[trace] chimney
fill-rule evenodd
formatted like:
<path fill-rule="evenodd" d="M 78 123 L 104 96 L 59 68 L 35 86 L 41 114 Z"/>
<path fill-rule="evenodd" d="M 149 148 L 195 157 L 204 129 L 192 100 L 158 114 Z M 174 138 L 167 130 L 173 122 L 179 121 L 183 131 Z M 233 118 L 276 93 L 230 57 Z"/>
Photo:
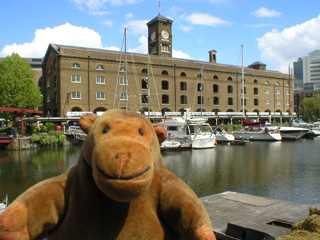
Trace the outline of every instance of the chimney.
<path fill-rule="evenodd" d="M 216 58 L 216 54 L 217 54 L 216 50 L 212 50 L 210 51 L 209 52 L 209 62 L 213 63 L 217 63 Z"/>

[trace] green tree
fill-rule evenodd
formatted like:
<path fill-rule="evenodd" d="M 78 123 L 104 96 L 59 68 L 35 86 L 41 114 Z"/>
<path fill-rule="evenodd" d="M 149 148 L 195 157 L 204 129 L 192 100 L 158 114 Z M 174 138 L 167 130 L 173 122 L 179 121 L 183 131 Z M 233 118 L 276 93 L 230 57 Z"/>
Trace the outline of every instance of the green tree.
<path fill-rule="evenodd" d="M 0 107 L 11 107 L 16 108 L 35 109 L 42 105 L 42 96 L 39 88 L 34 82 L 34 72 L 31 66 L 23 59 L 17 54 L 13 53 L 12 55 L 5 58 L 4 60 L 0 61 Z"/>
<path fill-rule="evenodd" d="M 308 121 L 315 121 L 319 119 L 320 117 L 320 94 L 316 94 L 312 97 L 308 98 L 304 98 L 301 103 L 300 108 L 300 112 L 304 119 Z"/>

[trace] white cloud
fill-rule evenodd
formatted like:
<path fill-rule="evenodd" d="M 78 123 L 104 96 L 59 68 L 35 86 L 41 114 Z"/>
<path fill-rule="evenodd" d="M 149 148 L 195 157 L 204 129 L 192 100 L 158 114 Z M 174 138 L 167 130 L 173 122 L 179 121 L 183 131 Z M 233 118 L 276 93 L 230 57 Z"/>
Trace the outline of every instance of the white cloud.
<path fill-rule="evenodd" d="M 205 25 L 209 26 L 213 26 L 215 27 L 219 25 L 227 25 L 231 23 L 218 17 L 215 17 L 205 13 L 194 13 L 186 17 L 185 18 L 185 19 L 193 24 Z"/>
<path fill-rule="evenodd" d="M 109 20 L 106 20 L 102 22 L 102 24 L 108 26 L 108 27 L 112 27 L 113 26 L 113 22 Z"/>
<path fill-rule="evenodd" d="M 17 53 L 22 57 L 44 57 L 49 44 L 50 43 L 85 47 L 94 48 L 115 49 L 115 47 L 102 47 L 101 37 L 98 33 L 91 29 L 83 27 L 74 26 L 68 23 L 51 28 L 40 29 L 36 30 L 34 39 L 30 42 L 28 42 L 21 44 L 17 44 L 7 45 L 1 50 L 0 55 L 1 57 L 5 57 L 12 54 L 13 52 Z"/>
<path fill-rule="evenodd" d="M 188 54 L 183 52 L 179 50 L 174 50 L 173 48 L 173 52 L 172 54 L 174 58 L 188 59 L 192 59 L 191 58 Z"/>
<path fill-rule="evenodd" d="M 140 45 L 136 48 L 132 49 L 129 49 L 129 52 L 137 53 L 146 54 L 148 53 L 148 38 L 144 35 L 140 37 L 138 41 L 139 41 Z"/>
<path fill-rule="evenodd" d="M 255 15 L 253 16 L 260 17 L 279 17 L 283 14 L 282 13 L 275 10 L 271 10 L 267 8 L 263 7 L 262 7 L 251 14 Z"/>
<path fill-rule="evenodd" d="M 127 19 L 132 19 L 133 17 L 133 13 L 129 13 L 125 15 L 126 19 L 129 20 Z"/>
<path fill-rule="evenodd" d="M 289 28 L 286 28 L 281 32 L 274 28 L 271 32 L 267 32 L 263 37 L 257 39 L 259 48 L 262 52 L 260 56 L 263 60 L 270 61 L 276 66 L 278 66 L 278 70 L 286 73 L 288 70 L 288 64 L 293 61 L 297 61 L 298 57 L 306 56 L 310 52 L 320 48 L 320 14 L 318 17 L 310 20 L 299 25 L 294 26 Z"/>
<path fill-rule="evenodd" d="M 186 32 L 190 31 L 194 29 L 195 28 L 191 26 L 187 26 L 181 25 L 179 27 L 182 31 Z"/>
<path fill-rule="evenodd" d="M 132 20 L 122 26 L 125 28 L 127 28 L 130 33 L 134 35 L 147 35 L 147 27 L 146 22 L 147 24 L 148 20 Z"/>

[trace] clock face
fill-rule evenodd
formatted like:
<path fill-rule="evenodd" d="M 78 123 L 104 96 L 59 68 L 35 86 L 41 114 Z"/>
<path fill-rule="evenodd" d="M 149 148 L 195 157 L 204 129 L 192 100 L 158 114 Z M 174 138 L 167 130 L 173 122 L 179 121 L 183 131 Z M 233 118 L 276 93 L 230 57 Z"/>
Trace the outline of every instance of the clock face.
<path fill-rule="evenodd" d="M 169 37 L 169 33 L 165 30 L 164 29 L 161 33 L 161 34 L 164 39 L 168 39 Z"/>
<path fill-rule="evenodd" d="M 151 40 L 155 40 L 156 34 L 156 32 L 154 30 L 151 34 Z"/>

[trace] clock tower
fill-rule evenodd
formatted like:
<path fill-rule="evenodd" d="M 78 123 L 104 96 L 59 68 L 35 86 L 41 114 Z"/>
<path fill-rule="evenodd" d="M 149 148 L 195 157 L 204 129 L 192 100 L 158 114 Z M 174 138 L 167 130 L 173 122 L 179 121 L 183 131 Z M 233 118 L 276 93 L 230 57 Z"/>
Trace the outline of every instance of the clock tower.
<path fill-rule="evenodd" d="M 173 21 L 159 14 L 159 15 L 147 23 L 148 29 L 148 53 L 151 55 L 156 55 L 163 56 L 172 57 L 172 23 Z"/>

